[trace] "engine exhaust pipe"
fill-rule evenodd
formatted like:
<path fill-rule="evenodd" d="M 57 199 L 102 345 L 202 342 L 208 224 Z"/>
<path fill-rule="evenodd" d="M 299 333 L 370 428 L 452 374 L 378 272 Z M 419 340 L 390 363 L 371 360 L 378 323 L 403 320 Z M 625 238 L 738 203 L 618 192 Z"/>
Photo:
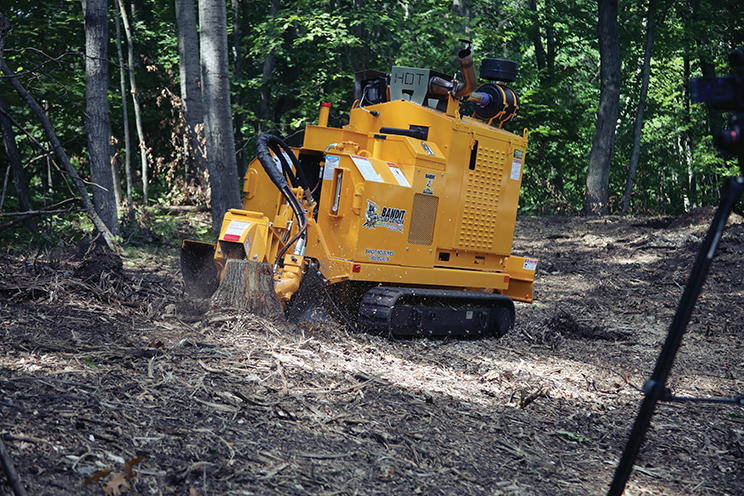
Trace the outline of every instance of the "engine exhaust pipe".
<path fill-rule="evenodd" d="M 447 81 L 439 77 L 431 77 L 428 84 L 428 89 L 429 93 L 445 96 L 449 94 L 456 98 L 461 98 L 469 95 L 476 90 L 477 81 L 471 49 L 467 48 L 459 51 L 458 56 L 463 74 L 464 82 L 452 81 Z"/>
<path fill-rule="evenodd" d="M 466 96 L 475 91 L 477 84 L 477 80 L 472 55 L 472 51 L 468 48 L 462 50 L 457 54 L 460 61 L 463 74 L 464 82 L 462 83 L 458 83 L 452 91 L 453 96 L 458 98 Z"/>

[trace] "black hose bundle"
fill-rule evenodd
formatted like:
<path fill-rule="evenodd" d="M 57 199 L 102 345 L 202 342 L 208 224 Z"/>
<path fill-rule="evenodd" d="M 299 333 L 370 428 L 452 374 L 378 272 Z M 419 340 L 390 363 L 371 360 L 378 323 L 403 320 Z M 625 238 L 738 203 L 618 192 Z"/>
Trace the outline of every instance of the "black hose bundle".
<path fill-rule="evenodd" d="M 308 221 L 305 212 L 290 187 L 302 187 L 305 191 L 309 190 L 308 183 L 297 158 L 289 146 L 281 139 L 273 135 L 263 134 L 256 139 L 257 158 L 272 181 L 285 197 L 299 222 L 299 231 L 278 253 L 275 265 L 279 264 L 289 247 L 302 237 L 304 246 L 307 235 L 307 229 Z M 277 168 L 271 153 L 272 151 L 281 164 L 281 171 Z M 292 170 L 292 166 L 285 160 L 285 155 L 290 158 L 296 174 Z"/>

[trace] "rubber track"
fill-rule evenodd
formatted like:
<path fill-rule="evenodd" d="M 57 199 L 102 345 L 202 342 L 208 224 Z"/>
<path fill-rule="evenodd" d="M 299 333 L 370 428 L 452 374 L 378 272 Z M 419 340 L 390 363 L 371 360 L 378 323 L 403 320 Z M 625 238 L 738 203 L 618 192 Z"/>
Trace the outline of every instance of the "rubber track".
<path fill-rule="evenodd" d="M 456 302 L 456 307 L 465 308 L 481 305 L 496 309 L 506 309 L 509 313 L 509 323 L 506 327 L 512 327 L 514 320 L 514 306 L 512 300 L 506 296 L 500 294 L 469 291 L 428 289 L 380 286 L 369 290 L 361 300 L 358 317 L 358 322 L 360 329 L 366 332 L 394 336 L 390 324 L 393 311 L 397 303 L 410 299 L 425 301 L 427 306 L 437 302 L 446 302 L 450 305 Z M 434 334 L 422 334 L 416 328 L 411 328 L 404 335 L 409 336 L 429 336 L 442 337 L 451 335 L 445 332 Z M 503 334 L 507 329 L 498 329 L 497 335 Z"/>

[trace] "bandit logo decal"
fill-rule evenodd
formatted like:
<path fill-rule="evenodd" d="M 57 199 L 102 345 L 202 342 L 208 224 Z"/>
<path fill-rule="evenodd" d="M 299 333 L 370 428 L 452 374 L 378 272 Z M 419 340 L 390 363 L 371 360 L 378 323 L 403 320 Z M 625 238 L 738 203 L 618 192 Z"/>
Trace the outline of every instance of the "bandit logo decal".
<path fill-rule="evenodd" d="M 386 228 L 389 230 L 402 233 L 404 229 L 406 210 L 383 206 L 382 208 L 374 202 L 367 199 L 368 207 L 364 214 L 365 220 L 362 226 L 369 229 L 376 229 L 378 226 Z"/>
<path fill-rule="evenodd" d="M 425 176 L 426 180 L 426 184 L 424 188 L 422 193 L 426 195 L 433 195 L 433 183 L 435 178 L 435 174 L 426 173 Z"/>

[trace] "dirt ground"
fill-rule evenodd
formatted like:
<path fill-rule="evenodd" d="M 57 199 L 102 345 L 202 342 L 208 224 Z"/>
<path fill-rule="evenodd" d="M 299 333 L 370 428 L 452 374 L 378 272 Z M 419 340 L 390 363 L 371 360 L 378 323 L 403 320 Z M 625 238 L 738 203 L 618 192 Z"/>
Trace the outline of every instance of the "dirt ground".
<path fill-rule="evenodd" d="M 639 389 L 651 373 L 712 211 L 701 209 L 677 218 L 519 218 L 513 252 L 539 258 L 534 304 L 517 304 L 517 326 L 501 339 L 392 341 L 335 327 L 286 327 L 229 309 L 211 309 L 208 302 L 184 298 L 176 255 L 133 262 L 93 251 L 34 257 L 0 252 L 0 431 L 10 459 L 29 495 L 131 494 L 146 495 L 367 495 L 390 494 L 462 495 L 597 495 L 606 493 L 643 396 Z M 744 495 L 744 407 L 727 404 L 663 403 L 658 408 L 625 494 L 632 495 Z M 744 394 L 744 261 L 744 226 L 737 217 L 727 229 L 668 383 L 676 395 L 732 398 Z M 13 494 L 7 474 L 0 470 L 0 496 Z"/>

